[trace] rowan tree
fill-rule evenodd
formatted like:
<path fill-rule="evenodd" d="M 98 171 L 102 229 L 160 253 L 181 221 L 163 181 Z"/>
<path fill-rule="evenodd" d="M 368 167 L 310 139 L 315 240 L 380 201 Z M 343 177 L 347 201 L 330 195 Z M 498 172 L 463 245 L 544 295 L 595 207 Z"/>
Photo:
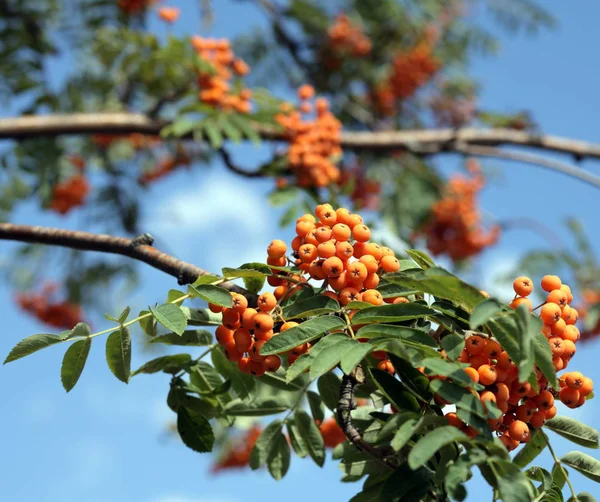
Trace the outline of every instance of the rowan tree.
<path fill-rule="evenodd" d="M 0 119 L 0 137 L 3 141 L 0 240 L 23 242 L 12 257 L 6 281 L 15 291 L 15 307 L 37 318 L 47 329 L 15 343 L 4 364 L 57 344 L 65 348 L 59 375 L 67 393 L 80 379 L 92 347 L 103 344 L 109 370 L 123 383 L 152 374 L 161 381 L 180 441 L 197 453 L 215 452 L 214 470 L 266 468 L 277 481 L 286 475 L 293 457 L 308 457 L 322 467 L 330 448 L 346 482 L 360 482 L 353 501 L 465 500 L 474 469 L 487 481 L 492 500 L 596 500 L 588 493 L 579 493 L 567 474 L 571 470 L 600 481 L 600 461 L 578 450 L 558 458 L 545 431 L 551 430 L 581 446 L 598 449 L 598 431 L 568 416 L 594 396 L 592 376 L 578 372 L 576 354 L 582 343 L 600 332 L 600 264 L 579 222 L 568 220 L 574 242 L 545 251 L 525 249 L 511 278 L 514 296 L 507 304 L 465 281 L 465 269 L 516 224 L 548 235 L 545 223 L 527 220 L 527 203 L 518 200 L 525 219 L 506 223 L 489 218 L 479 205 L 479 194 L 489 181 L 484 163 L 490 158 L 541 166 L 600 188 L 599 176 L 551 156 L 599 159 L 600 145 L 545 134 L 526 110 L 483 110 L 477 102 L 481 86 L 469 73 L 474 56 L 491 56 L 497 44 L 496 27 L 514 34 L 550 29 L 556 22 L 539 1 L 480 1 L 341 0 L 336 2 L 247 0 L 263 14 L 268 29 L 243 33 L 234 39 L 205 36 L 213 17 L 211 1 L 201 2 L 197 32 L 188 34 L 177 28 L 183 17 L 197 16 L 166 0 L 0 0 L 0 86 L 12 116 Z M 141 218 L 140 204 L 149 189 L 177 171 L 201 169 L 213 161 L 247 181 L 248 192 L 257 178 L 270 180 L 272 189 L 266 204 L 282 208 L 281 227 L 294 229 L 293 240 L 254 238 L 265 245 L 264 261 L 244 263 L 244 243 L 235 239 L 241 261 L 223 264 L 218 274 L 173 257 Z M 89 320 L 103 305 L 100 299 L 126 281 L 131 285 L 146 265 L 161 270 L 177 281 L 178 287 L 157 293 L 136 316 L 128 305 L 93 332 Z M 76 230 L 20 224 L 13 214 L 27 200 L 56 215 L 79 214 Z M 136 330 L 141 347 L 180 348 L 180 353 L 163 352 L 136 369 L 130 368 Z M 259 165 L 240 165 L 234 144 L 247 142 L 257 144 L 269 159 Z M 465 172 L 444 178 L 434 162 L 447 154 L 460 154 Z M 547 448 L 554 464 L 550 469 L 529 465 Z M 69 69 L 55 76 L 56 58 L 67 58 Z M 152 29 L 158 19 L 169 27 L 166 37 Z M 551 202 L 568 205 L 565 195 L 550 194 Z M 494 28 L 481 20 L 481 9 L 495 20 Z M 241 417 L 255 417 L 249 428 L 239 428 Z M 211 187 L 227 199 L 228 187 Z M 242 223 L 255 215 L 239 214 Z"/>

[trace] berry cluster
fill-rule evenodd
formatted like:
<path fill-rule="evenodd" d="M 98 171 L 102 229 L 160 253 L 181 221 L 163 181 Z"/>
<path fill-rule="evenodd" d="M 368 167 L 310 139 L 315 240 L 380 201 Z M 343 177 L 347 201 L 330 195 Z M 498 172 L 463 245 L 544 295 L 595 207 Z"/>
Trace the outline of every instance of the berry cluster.
<path fill-rule="evenodd" d="M 485 248 L 495 243 L 499 237 L 500 229 L 497 225 L 486 232 L 482 227 L 475 197 L 485 184 L 477 161 L 468 161 L 467 166 L 473 177 L 469 179 L 461 176 L 457 176 L 450 179 L 446 187 L 443 197 L 432 206 L 430 219 L 421 232 L 426 238 L 426 246 L 432 254 L 437 255 L 444 253 L 454 260 L 463 260 L 479 253 Z"/>
<path fill-rule="evenodd" d="M 213 304 L 209 304 L 210 311 L 217 313 L 222 312 L 222 324 L 218 326 L 215 333 L 217 341 L 224 347 L 225 354 L 229 361 L 237 362 L 241 372 L 261 377 L 266 371 L 276 372 L 281 365 L 281 359 L 276 355 L 264 356 L 260 355 L 260 349 L 273 335 L 274 320 L 271 314 L 277 305 L 277 300 L 271 292 L 265 292 L 258 297 L 258 309 L 249 308 L 247 298 L 237 293 L 232 294 L 233 304 L 232 308 L 224 308 Z"/>
<path fill-rule="evenodd" d="M 153 168 L 141 174 L 138 179 L 139 183 L 143 185 L 146 185 L 163 177 L 172 172 L 179 167 L 184 166 L 190 166 L 191 159 L 183 152 L 178 152 L 177 156 L 168 156 L 157 162 Z"/>
<path fill-rule="evenodd" d="M 211 471 L 214 473 L 224 470 L 248 467 L 251 453 L 262 431 L 261 427 L 255 425 L 244 433 L 244 435 L 226 448 L 225 453 L 212 467 Z"/>
<path fill-rule="evenodd" d="M 83 315 L 81 306 L 70 302 L 66 300 L 59 301 L 53 298 L 55 292 L 57 288 L 55 284 L 47 284 L 42 289 L 40 293 L 21 293 L 16 296 L 16 301 L 23 310 L 33 315 L 42 322 L 50 326 L 60 329 L 70 329 L 82 320 Z"/>
<path fill-rule="evenodd" d="M 361 29 L 357 26 L 344 14 L 340 14 L 332 25 L 328 28 L 327 35 L 328 40 L 326 44 L 337 54 L 343 55 L 348 54 L 354 57 L 364 57 L 372 50 L 372 44 L 370 38 L 363 33 Z"/>
<path fill-rule="evenodd" d="M 393 115 L 396 111 L 396 100 L 404 100 L 412 96 L 416 91 L 427 83 L 438 70 L 440 66 L 439 62 L 435 59 L 432 53 L 432 45 L 427 41 L 423 41 L 409 51 L 398 53 L 393 59 L 390 73 L 388 77 L 371 91 L 371 99 L 378 111 L 384 115 Z"/>
<path fill-rule="evenodd" d="M 289 143 L 288 156 L 290 166 L 294 173 L 298 185 L 302 187 L 324 187 L 339 180 L 340 172 L 331 159 L 342 155 L 340 144 L 341 130 L 341 124 L 330 111 L 328 101 L 323 98 L 318 98 L 312 103 L 315 93 L 313 87 L 305 85 L 298 88 L 298 96 L 301 101 L 299 110 L 295 110 L 288 104 L 283 105 L 281 112 L 276 116 L 276 120 L 284 129 L 284 135 Z M 314 117 L 312 120 L 306 116 L 312 113 L 314 108 Z"/>
<path fill-rule="evenodd" d="M 548 388 L 548 382 L 539 370 L 535 368 L 538 391 L 528 382 L 519 382 L 518 377 L 519 370 L 508 354 L 495 339 L 477 334 L 465 338 L 465 346 L 458 360 L 471 365 L 464 370 L 474 382 L 485 386 L 484 390 L 479 391 L 479 397 L 483 405 L 492 401 L 503 414 L 499 419 L 489 419 L 489 424 L 509 450 L 515 449 L 518 445 L 529 441 L 531 429 L 541 428 L 545 421 L 556 416 L 555 398 L 571 408 L 582 406 L 593 389 L 593 381 L 578 372 L 568 372 L 559 377 L 561 391 Z M 566 367 L 575 353 L 575 344 L 580 334 L 575 326 L 578 315 L 569 305 L 572 298 L 570 288 L 556 276 L 545 276 L 540 284 L 548 294 L 539 314 L 544 324 L 542 331 L 547 337 L 553 353 L 554 366 L 559 371 Z M 517 296 L 510 306 L 514 308 L 523 303 L 532 308 L 528 297 L 533 289 L 532 280 L 526 277 L 518 277 L 513 284 Z M 460 428 L 473 437 L 477 432 L 457 417 L 454 412 L 445 414 L 450 424 Z"/>
<path fill-rule="evenodd" d="M 224 39 L 219 40 L 194 36 L 192 40 L 192 45 L 201 58 L 211 64 L 213 68 L 205 71 L 199 70 L 197 78 L 197 83 L 200 90 L 198 96 L 201 102 L 226 111 L 234 110 L 241 113 L 249 113 L 251 109 L 251 101 L 252 93 L 250 89 L 244 88 L 239 91 L 232 89 L 230 82 L 234 74 L 241 77 L 249 74 L 249 67 L 243 60 L 235 57 L 228 40 Z"/>
<path fill-rule="evenodd" d="M 179 8 L 165 6 L 158 9 L 158 15 L 160 19 L 168 23 L 174 23 L 179 17 L 181 12 Z"/>
<path fill-rule="evenodd" d="M 81 174 L 77 174 L 64 181 L 59 183 L 54 186 L 50 203 L 50 208 L 58 213 L 63 215 L 67 213 L 75 207 L 83 205 L 89 191 L 89 185 L 86 178 Z"/>

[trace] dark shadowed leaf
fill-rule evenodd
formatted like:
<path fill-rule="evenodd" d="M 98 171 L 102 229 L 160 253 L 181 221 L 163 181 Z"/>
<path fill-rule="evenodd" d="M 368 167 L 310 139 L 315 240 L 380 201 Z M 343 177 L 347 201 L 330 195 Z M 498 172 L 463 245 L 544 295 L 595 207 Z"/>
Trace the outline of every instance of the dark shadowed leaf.
<path fill-rule="evenodd" d="M 296 410 L 295 415 L 295 422 L 306 444 L 309 454 L 316 464 L 322 467 L 325 461 L 325 448 L 323 438 L 313 419 L 303 410 Z"/>
<path fill-rule="evenodd" d="M 183 407 L 179 409 L 177 419 L 177 429 L 180 436 L 185 445 L 195 451 L 202 453 L 211 452 L 214 442 L 214 435 L 209 421 L 203 415 Z"/>
<path fill-rule="evenodd" d="M 150 374 L 162 371 L 170 373 L 175 373 L 179 371 L 191 361 L 191 356 L 188 354 L 175 354 L 173 355 L 169 355 L 156 358 L 146 363 L 132 373 L 131 377 L 138 374 Z"/>

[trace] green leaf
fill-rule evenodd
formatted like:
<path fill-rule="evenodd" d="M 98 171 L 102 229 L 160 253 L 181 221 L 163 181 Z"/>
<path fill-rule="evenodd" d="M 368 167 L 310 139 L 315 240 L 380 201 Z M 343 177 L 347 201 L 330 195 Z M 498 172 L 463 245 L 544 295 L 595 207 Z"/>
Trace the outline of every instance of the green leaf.
<path fill-rule="evenodd" d="M 493 473 L 500 496 L 503 502 L 531 502 L 535 497 L 534 489 L 532 484 L 518 467 L 510 462 L 501 460 L 489 460 L 488 465 Z"/>
<path fill-rule="evenodd" d="M 420 411 L 420 407 L 418 401 L 405 387 L 401 382 L 386 372 L 375 368 L 368 368 L 372 380 L 378 388 L 395 407 L 401 411 Z"/>
<path fill-rule="evenodd" d="M 168 291 L 167 298 L 167 303 L 172 303 L 176 300 L 186 295 L 184 292 L 176 289 L 171 289 Z"/>
<path fill-rule="evenodd" d="M 129 314 L 131 310 L 129 306 L 127 306 L 116 319 L 108 314 L 105 314 L 105 317 L 109 320 L 116 322 L 120 324 L 123 324 L 129 315 Z"/>
<path fill-rule="evenodd" d="M 308 298 L 308 299 L 295 302 L 288 306 L 284 307 L 283 312 L 283 318 L 287 320 L 317 316 L 340 310 L 338 302 L 328 296 L 318 295 Z"/>
<path fill-rule="evenodd" d="M 341 379 L 336 375 L 332 373 L 327 373 L 319 378 L 317 382 L 318 391 L 325 405 L 328 408 L 333 411 L 338 405 L 340 395 Z"/>
<path fill-rule="evenodd" d="M 306 394 L 313 418 L 316 421 L 323 422 L 324 418 L 325 407 L 321 398 L 318 394 L 312 391 L 307 391 Z"/>
<path fill-rule="evenodd" d="M 247 263 L 238 268 L 228 268 L 226 267 L 222 269 L 223 276 L 229 279 L 240 278 L 259 277 L 266 277 L 272 274 L 270 269 L 271 267 L 265 264 L 256 262 L 257 263 Z M 278 267 L 272 267 L 276 269 Z"/>
<path fill-rule="evenodd" d="M 267 461 L 267 468 L 272 477 L 276 480 L 282 479 L 286 474 L 290 466 L 291 454 L 288 442 L 285 436 L 281 432 L 275 436 L 273 445 Z"/>
<path fill-rule="evenodd" d="M 201 124 L 202 127 L 210 145 L 212 148 L 216 149 L 220 148 L 223 142 L 223 138 L 219 129 L 216 124 L 209 120 L 204 120 Z"/>
<path fill-rule="evenodd" d="M 341 367 L 342 371 L 346 374 L 350 374 L 353 369 L 374 349 L 373 345 L 364 343 L 356 344 L 343 354 L 341 358 Z"/>
<path fill-rule="evenodd" d="M 6 358 L 4 364 L 17 360 L 45 348 L 64 341 L 67 339 L 67 335 L 43 334 L 37 334 L 26 338 L 17 343 L 17 344 L 10 352 Z"/>
<path fill-rule="evenodd" d="M 205 417 L 198 413 L 183 407 L 179 409 L 177 419 L 177 429 L 180 436 L 185 445 L 196 452 L 203 453 L 209 452 L 212 450 L 215 438 L 212 428 L 209 422 Z"/>
<path fill-rule="evenodd" d="M 430 371 L 432 375 L 437 375 L 449 377 L 456 383 L 460 383 L 467 387 L 477 388 L 464 369 L 469 365 L 456 362 L 454 362 L 442 359 L 430 358 L 425 358 L 421 364 Z"/>
<path fill-rule="evenodd" d="M 566 483 L 568 473 L 566 469 L 562 464 L 555 462 L 552 469 L 552 476 L 553 482 L 558 488 L 562 490 L 562 489 Z"/>
<path fill-rule="evenodd" d="M 151 343 L 158 343 L 170 345 L 187 346 L 204 346 L 211 345 L 214 340 L 213 334 L 206 330 L 187 330 L 181 336 L 174 333 L 170 333 L 152 338 L 148 341 Z"/>
<path fill-rule="evenodd" d="M 92 341 L 91 337 L 75 342 L 68 348 L 64 356 L 61 368 L 61 380 L 64 388 L 68 393 L 75 385 L 80 377 L 88 357 Z"/>
<path fill-rule="evenodd" d="M 189 285 L 188 290 L 192 297 L 199 297 L 209 303 L 220 306 L 229 308 L 232 307 L 232 297 L 229 291 L 221 287 L 207 284 L 197 286 Z"/>
<path fill-rule="evenodd" d="M 406 250 L 406 254 L 412 258 L 422 269 L 426 270 L 430 268 L 435 266 L 435 264 L 431 257 L 429 257 L 425 252 L 415 249 L 410 250 Z"/>
<path fill-rule="evenodd" d="M 411 270 L 389 274 L 385 276 L 387 282 L 391 282 L 407 288 L 430 294 L 438 298 L 444 298 L 470 311 L 485 298 L 478 289 L 464 282 L 449 272 L 439 267 L 432 267 L 425 271 L 421 270 Z"/>
<path fill-rule="evenodd" d="M 526 306 L 522 304 L 514 311 L 520 328 L 519 347 L 520 358 L 515 361 L 519 369 L 519 381 L 526 382 L 533 373 L 535 360 L 533 344 L 537 334 L 541 331 L 543 323 L 539 317 L 531 314 Z"/>
<path fill-rule="evenodd" d="M 111 372 L 120 380 L 125 383 L 129 382 L 131 367 L 131 337 L 128 327 L 121 327 L 109 335 L 106 342 L 106 359 Z"/>
<path fill-rule="evenodd" d="M 249 464 L 252 469 L 255 470 L 266 464 L 267 460 L 270 456 L 277 437 L 277 436 L 281 434 L 283 424 L 281 420 L 277 419 L 267 425 L 258 438 L 251 453 Z"/>
<path fill-rule="evenodd" d="M 445 446 L 454 442 L 468 440 L 468 436 L 454 426 L 443 426 L 435 429 L 419 439 L 410 452 L 408 456 L 408 463 L 411 469 L 415 470 L 420 467 L 425 465 L 438 450 Z"/>
<path fill-rule="evenodd" d="M 157 321 L 171 331 L 179 335 L 183 334 L 187 325 L 187 319 L 184 313 L 180 307 L 174 304 L 167 303 L 160 306 L 153 310 L 149 306 L 149 310 Z"/>
<path fill-rule="evenodd" d="M 544 376 L 548 381 L 550 386 L 555 389 L 559 388 L 558 380 L 556 375 L 556 371 L 552 362 L 552 354 L 550 346 L 545 336 L 541 332 L 537 332 L 533 340 L 535 359 L 536 364 Z"/>
<path fill-rule="evenodd" d="M 355 340 L 345 337 L 335 343 L 322 350 L 315 356 L 310 368 L 310 378 L 313 380 L 328 372 L 337 366 L 340 362 L 344 354 L 354 347 L 359 344 Z"/>
<path fill-rule="evenodd" d="M 538 466 L 534 466 L 525 471 L 526 476 L 530 479 L 541 482 L 543 490 L 548 491 L 552 489 L 553 484 L 552 477 L 551 473 L 546 470 Z"/>
<path fill-rule="evenodd" d="M 389 502 L 413 502 L 424 500 L 424 498 L 431 488 L 432 473 L 427 469 L 423 468 L 413 471 L 405 464 L 399 467 L 385 482 L 381 491 L 381 498 L 378 500 Z"/>
<path fill-rule="evenodd" d="M 460 355 L 464 346 L 464 338 L 460 336 L 453 333 L 449 333 L 444 336 L 441 340 L 442 347 L 446 352 L 450 359 L 457 359 Z"/>
<path fill-rule="evenodd" d="M 249 402 L 239 399 L 235 399 L 228 403 L 224 410 L 225 413 L 232 416 L 239 416 L 254 417 L 271 415 L 280 413 L 289 409 L 289 403 L 285 402 L 284 401 L 281 396 L 276 397 L 260 396 Z"/>
<path fill-rule="evenodd" d="M 208 275 L 202 275 L 197 278 L 192 285 L 195 287 L 197 287 L 201 285 L 214 283 L 223 280 L 219 277 L 214 275 L 206 274 Z"/>
<path fill-rule="evenodd" d="M 209 309 L 203 309 L 184 307 L 179 307 L 184 314 L 187 320 L 189 326 L 217 326 L 221 324 L 222 320 L 222 315 L 211 312 Z"/>
<path fill-rule="evenodd" d="M 421 329 L 383 324 L 372 324 L 360 328 L 356 334 L 356 338 L 364 338 L 385 337 L 401 339 L 404 342 L 411 342 L 416 343 L 437 349 L 437 342 L 430 336 Z"/>
<path fill-rule="evenodd" d="M 588 455 L 581 452 L 574 451 L 568 453 L 560 459 L 562 463 L 571 467 L 582 474 L 586 477 L 600 484 L 600 461 Z"/>
<path fill-rule="evenodd" d="M 219 124 L 225 136 L 229 139 L 235 143 L 239 143 L 242 139 L 242 135 L 240 131 L 228 120 L 228 116 L 225 114 L 221 114 L 219 117 Z"/>
<path fill-rule="evenodd" d="M 325 461 L 325 448 L 323 438 L 319 430 L 314 421 L 305 411 L 298 409 L 295 413 L 295 422 L 301 433 L 302 437 L 306 444 L 309 454 L 316 464 L 322 467 Z"/>
<path fill-rule="evenodd" d="M 366 308 L 358 312 L 353 316 L 352 323 L 357 324 L 390 323 L 415 319 L 426 317 L 430 315 L 434 315 L 436 312 L 427 306 L 416 303 L 400 303 L 398 304 L 387 304 Z"/>
<path fill-rule="evenodd" d="M 530 440 L 516 455 L 513 460 L 514 464 L 521 468 L 525 467 L 529 464 L 546 448 L 547 444 L 545 434 L 540 428 L 532 431 Z"/>
<path fill-rule="evenodd" d="M 243 280 L 245 289 L 252 294 L 258 294 L 262 289 L 264 287 L 265 279 L 264 277 L 244 277 Z"/>
<path fill-rule="evenodd" d="M 150 314 L 150 317 L 144 317 L 141 319 L 139 321 L 140 326 L 146 335 L 153 337 L 156 335 L 157 325 L 155 318 L 152 316 L 150 311 L 143 310 L 139 312 L 139 316 L 145 316 Z"/>
<path fill-rule="evenodd" d="M 504 306 L 501 303 L 494 299 L 490 298 L 486 299 L 475 307 L 470 317 L 469 321 L 470 329 L 474 330 L 488 322 L 492 318 L 504 310 Z"/>
<path fill-rule="evenodd" d="M 599 449 L 599 432 L 595 429 L 572 418 L 564 416 L 559 416 L 546 421 L 544 427 L 577 444 L 586 447 L 595 449 Z"/>
<path fill-rule="evenodd" d="M 346 325 L 345 321 L 339 317 L 330 315 L 310 319 L 271 338 L 261 349 L 261 354 L 265 356 L 275 354 L 286 352 L 304 343 L 309 342 L 335 329 L 338 329 Z"/>
<path fill-rule="evenodd" d="M 163 371 L 169 373 L 176 373 L 186 366 L 192 359 L 190 354 L 181 354 L 167 355 L 156 358 L 146 363 L 131 374 L 132 377 L 138 374 L 151 374 Z"/>
<path fill-rule="evenodd" d="M 254 128 L 250 120 L 244 116 L 240 114 L 231 114 L 230 119 L 242 132 L 253 144 L 258 145 L 262 142 L 260 136 Z"/>
<path fill-rule="evenodd" d="M 296 423 L 294 417 L 290 417 L 286 422 L 287 427 L 290 440 L 292 447 L 295 452 L 300 458 L 304 458 L 309 455 L 308 448 L 305 440 Z"/>
<path fill-rule="evenodd" d="M 281 188 L 275 190 L 268 195 L 268 199 L 270 204 L 274 206 L 280 206 L 291 202 L 295 202 L 302 193 L 298 187 L 294 186 L 289 186 Z"/>

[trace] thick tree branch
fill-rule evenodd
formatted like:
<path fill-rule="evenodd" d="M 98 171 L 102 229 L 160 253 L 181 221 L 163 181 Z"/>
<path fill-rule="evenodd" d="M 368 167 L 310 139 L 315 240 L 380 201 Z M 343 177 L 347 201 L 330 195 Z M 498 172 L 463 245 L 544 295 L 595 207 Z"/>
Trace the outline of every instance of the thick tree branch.
<path fill-rule="evenodd" d="M 417 154 L 430 154 L 461 151 L 466 146 L 494 146 L 511 145 L 568 154 L 578 158 L 591 158 L 600 159 L 600 145 L 572 139 L 548 135 L 540 135 L 518 130 L 498 128 L 494 129 L 466 128 L 457 130 L 451 129 L 431 129 L 367 132 L 342 132 L 341 147 L 351 150 L 389 150 L 406 149 Z M 126 112 L 114 113 L 80 113 L 60 115 L 28 116 L 5 118 L 0 119 L 0 139 L 19 139 L 43 136 L 55 136 L 71 134 L 116 134 L 139 133 L 157 135 L 168 122 L 149 118 L 147 115 Z M 283 134 L 274 129 L 265 127 L 256 127 L 257 132 L 266 140 L 283 140 Z"/>
<path fill-rule="evenodd" d="M 151 246 L 153 239 L 148 233 L 132 239 L 107 235 L 37 226 L 20 225 L 8 223 L 0 223 L 0 240 L 7 240 L 58 246 L 76 249 L 122 255 L 138 260 L 177 278 L 180 284 L 187 284 L 192 283 L 199 277 L 205 275 L 212 275 L 206 270 L 161 252 Z M 220 284 L 224 288 L 250 296 L 246 290 L 230 282 Z"/>
<path fill-rule="evenodd" d="M 351 374 L 342 376 L 342 383 L 340 389 L 340 396 L 336 410 L 339 423 L 347 438 L 360 450 L 366 453 L 390 469 L 395 469 L 397 466 L 393 458 L 388 457 L 384 452 L 365 441 L 360 433 L 353 424 L 351 415 L 351 411 L 356 407 L 354 399 L 355 388 L 363 383 L 365 379 L 365 375 L 363 369 L 358 365 Z"/>
<path fill-rule="evenodd" d="M 226 149 L 222 147 L 218 151 L 222 159 L 225 166 L 231 171 L 241 176 L 249 178 L 258 178 L 266 176 L 260 170 L 254 171 L 248 171 L 242 168 L 235 164 L 230 154 Z"/>

